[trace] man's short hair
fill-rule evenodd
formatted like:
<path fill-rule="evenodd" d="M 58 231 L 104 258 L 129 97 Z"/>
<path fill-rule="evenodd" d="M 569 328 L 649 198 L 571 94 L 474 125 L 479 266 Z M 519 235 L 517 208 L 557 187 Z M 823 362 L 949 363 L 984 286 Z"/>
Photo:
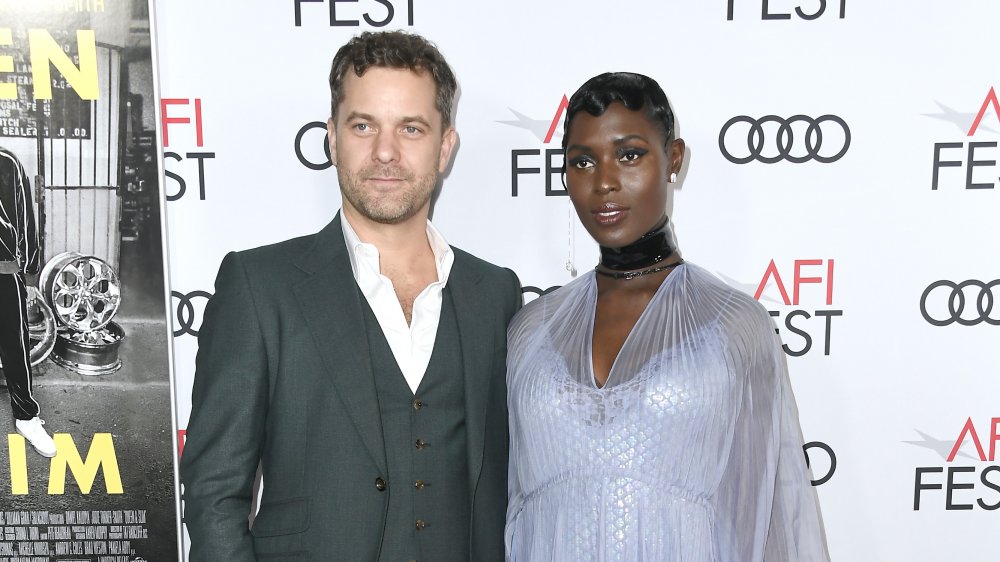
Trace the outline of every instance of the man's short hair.
<path fill-rule="evenodd" d="M 602 115 L 609 105 L 616 102 L 621 103 L 628 109 L 632 111 L 644 110 L 650 122 L 656 126 L 663 135 L 666 144 L 674 139 L 674 115 L 666 95 L 655 80 L 642 74 L 626 72 L 609 72 L 591 78 L 576 91 L 569 100 L 564 122 L 563 148 L 565 149 L 568 141 L 570 124 L 574 116 L 582 111 L 596 117 Z"/>
<path fill-rule="evenodd" d="M 370 67 L 381 67 L 429 73 L 436 85 L 436 107 L 440 113 L 445 127 L 452 124 L 454 99 L 457 89 L 457 83 L 454 73 L 436 46 L 420 35 L 399 31 L 365 32 L 353 38 L 338 50 L 332 62 L 329 79 L 331 94 L 331 116 L 335 119 L 343 94 L 343 85 L 348 69 L 352 67 L 356 76 L 361 77 Z"/>

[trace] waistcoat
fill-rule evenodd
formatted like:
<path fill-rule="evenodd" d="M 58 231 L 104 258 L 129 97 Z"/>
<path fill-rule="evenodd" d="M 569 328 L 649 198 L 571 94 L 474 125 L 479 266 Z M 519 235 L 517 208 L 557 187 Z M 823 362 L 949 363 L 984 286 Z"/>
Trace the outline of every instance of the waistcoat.
<path fill-rule="evenodd" d="M 411 392 L 374 315 L 364 299 L 364 319 L 369 343 L 383 431 L 388 471 L 388 508 L 379 561 L 392 562 L 426 561 L 435 562 L 456 562 L 468 559 L 470 511 L 464 381 L 460 340 L 450 290 L 444 289 L 440 321 L 430 361 L 416 393 Z"/>

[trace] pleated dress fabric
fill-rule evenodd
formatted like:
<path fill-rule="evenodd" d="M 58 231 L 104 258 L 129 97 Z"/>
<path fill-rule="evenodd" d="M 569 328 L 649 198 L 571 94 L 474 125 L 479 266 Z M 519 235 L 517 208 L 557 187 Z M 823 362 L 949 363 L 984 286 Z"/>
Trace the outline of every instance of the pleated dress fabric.
<path fill-rule="evenodd" d="M 591 357 L 597 290 L 594 271 L 523 307 L 508 329 L 508 400 L 511 436 L 508 512 L 505 537 L 508 559 L 514 562 L 808 562 L 828 560 L 816 496 L 809 480 L 795 406 L 778 340 L 768 312 L 750 297 L 729 287 L 705 270 L 687 262 L 674 270 L 661 285 L 625 341 L 603 388 L 595 383 Z"/>

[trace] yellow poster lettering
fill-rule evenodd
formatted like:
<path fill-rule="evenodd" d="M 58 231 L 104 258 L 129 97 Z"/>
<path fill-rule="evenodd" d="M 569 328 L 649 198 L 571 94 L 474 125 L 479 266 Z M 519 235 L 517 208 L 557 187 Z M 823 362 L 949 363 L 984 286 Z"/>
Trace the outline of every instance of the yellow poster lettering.
<path fill-rule="evenodd" d="M 103 468 L 107 494 L 123 494 L 123 488 L 111 433 L 95 433 L 85 462 L 81 458 L 71 435 L 57 432 L 53 437 L 57 447 L 57 455 L 51 459 L 48 489 L 48 494 L 64 494 L 67 467 L 71 471 L 82 493 L 89 494 L 99 469 Z"/>
<path fill-rule="evenodd" d="M 96 100 L 99 96 L 96 45 L 94 30 L 78 30 L 76 34 L 77 38 L 77 49 L 79 60 L 79 68 L 74 64 L 71 58 L 55 40 L 47 30 L 41 29 L 28 29 L 30 58 L 33 78 L 35 99 L 52 99 L 52 80 L 50 70 L 50 63 L 60 72 L 67 82 L 83 100 Z"/>
<path fill-rule="evenodd" d="M 23 495 L 28 494 L 28 485 L 27 466 L 25 448 L 25 440 L 20 434 L 8 434 L 8 455 L 10 463 L 11 491 L 12 495 Z"/>

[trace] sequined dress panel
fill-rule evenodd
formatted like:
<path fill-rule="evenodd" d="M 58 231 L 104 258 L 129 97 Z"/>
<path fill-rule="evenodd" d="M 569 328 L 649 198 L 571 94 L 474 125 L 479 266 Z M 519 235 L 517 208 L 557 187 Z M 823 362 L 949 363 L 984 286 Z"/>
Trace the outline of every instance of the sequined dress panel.
<path fill-rule="evenodd" d="M 597 292 L 593 271 L 528 305 L 513 320 L 508 333 L 508 400 L 511 435 L 510 497 L 506 534 L 508 558 L 514 562 L 566 561 L 625 562 L 806 562 L 827 560 L 816 499 L 805 464 L 797 416 L 778 342 L 768 314 L 760 305 L 695 265 L 684 264 L 666 278 L 629 335 L 602 389 L 594 382 L 591 347 Z"/>

